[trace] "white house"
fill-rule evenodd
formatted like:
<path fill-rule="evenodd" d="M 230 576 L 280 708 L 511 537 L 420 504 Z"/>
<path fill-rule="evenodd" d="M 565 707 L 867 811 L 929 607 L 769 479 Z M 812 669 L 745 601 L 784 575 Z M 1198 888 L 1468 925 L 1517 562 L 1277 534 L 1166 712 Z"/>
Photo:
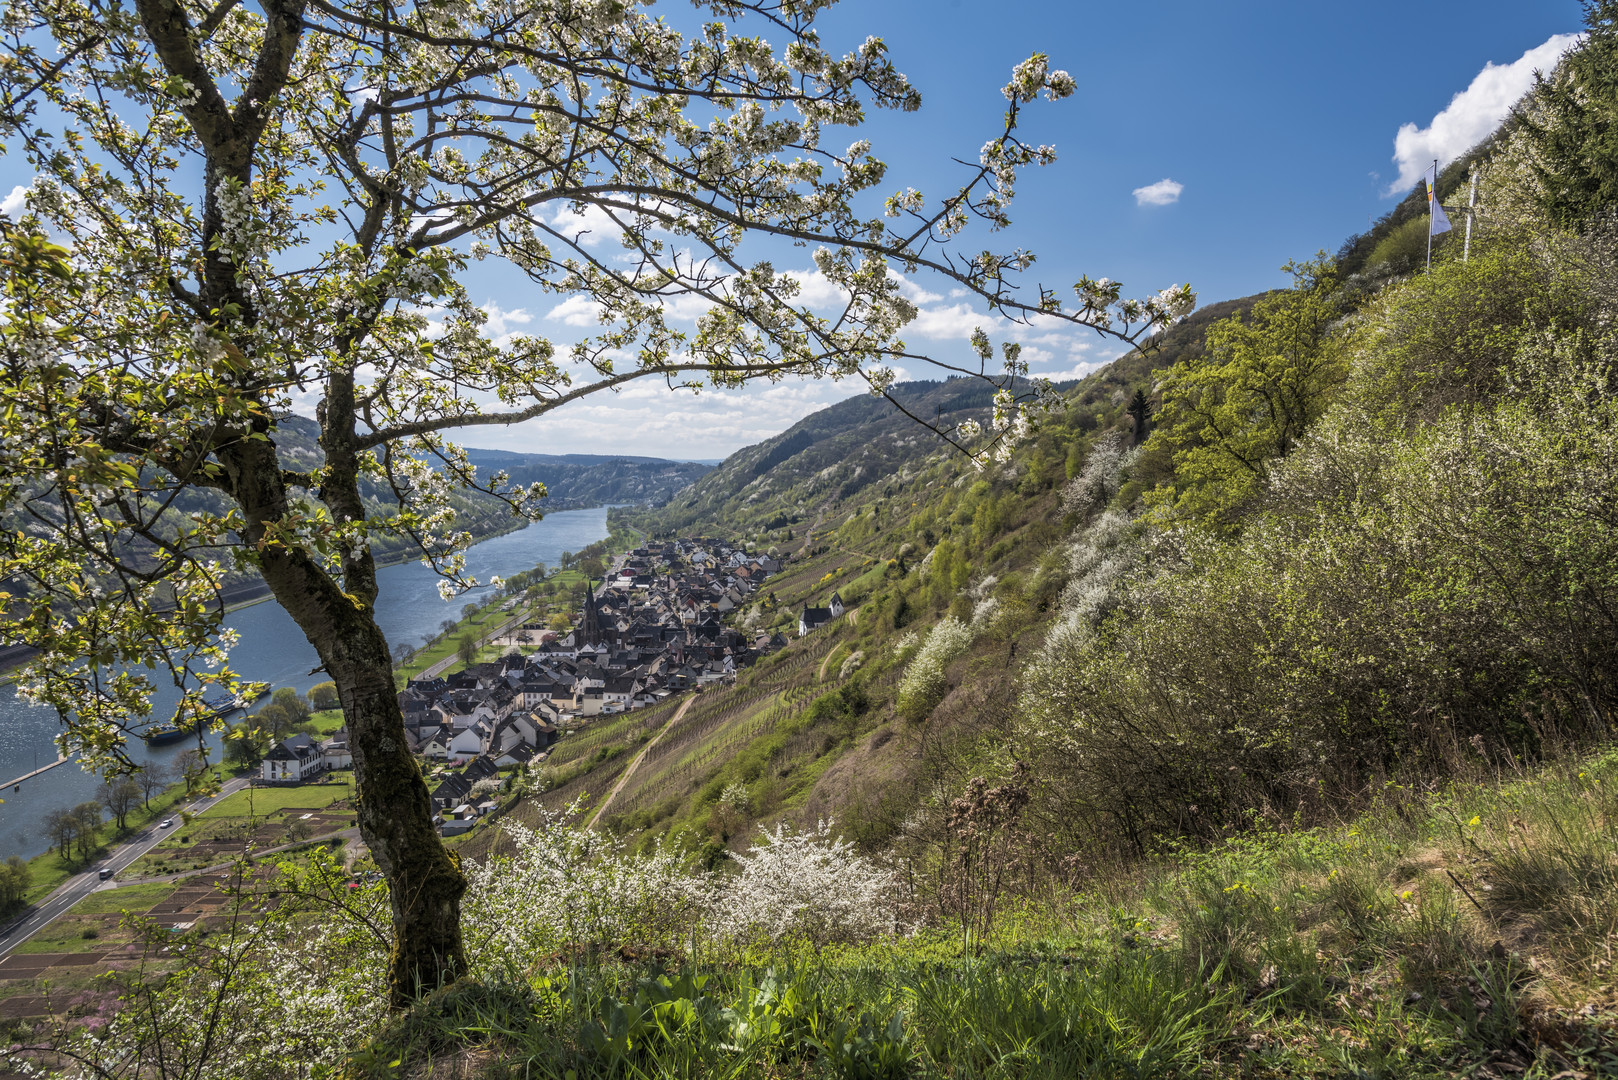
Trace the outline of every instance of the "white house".
<path fill-rule="evenodd" d="M 447 746 L 449 756 L 458 758 L 475 756 L 483 752 L 489 731 L 487 724 L 481 721 L 471 727 L 459 731 L 450 740 Z"/>
<path fill-rule="evenodd" d="M 829 622 L 832 617 L 828 608 L 806 607 L 802 611 L 799 624 L 799 636 L 805 636 Z"/>
<path fill-rule="evenodd" d="M 327 740 L 321 747 L 326 770 L 352 768 L 352 756 L 348 743 L 348 733 L 346 727 L 338 730 L 331 739 Z"/>
<path fill-rule="evenodd" d="M 276 783 L 298 783 L 326 769 L 324 755 L 309 736 L 300 734 L 292 736 L 273 747 L 262 762 L 262 779 Z"/>
<path fill-rule="evenodd" d="M 448 746 L 449 738 L 440 730 L 421 746 L 419 752 L 427 759 L 437 761 L 446 761 L 450 755 Z"/>

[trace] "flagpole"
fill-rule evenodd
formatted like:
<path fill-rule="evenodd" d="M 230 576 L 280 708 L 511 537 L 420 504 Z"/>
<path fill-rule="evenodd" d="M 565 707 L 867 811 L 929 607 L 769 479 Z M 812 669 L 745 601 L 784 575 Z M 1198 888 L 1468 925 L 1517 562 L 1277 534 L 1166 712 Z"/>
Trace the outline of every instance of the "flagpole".
<path fill-rule="evenodd" d="M 1470 190 L 1467 217 L 1467 227 L 1463 252 L 1463 262 L 1469 261 L 1469 251 L 1474 219 L 1477 196 L 1477 185 L 1478 181 L 1477 172 L 1475 166 L 1469 170 L 1470 176 Z"/>
<path fill-rule="evenodd" d="M 1438 174 L 1438 160 L 1434 158 L 1433 167 L 1433 180 L 1429 188 L 1429 231 L 1427 239 L 1427 251 L 1426 272 L 1430 274 L 1432 249 L 1433 204 L 1436 199 L 1436 185 Z"/>

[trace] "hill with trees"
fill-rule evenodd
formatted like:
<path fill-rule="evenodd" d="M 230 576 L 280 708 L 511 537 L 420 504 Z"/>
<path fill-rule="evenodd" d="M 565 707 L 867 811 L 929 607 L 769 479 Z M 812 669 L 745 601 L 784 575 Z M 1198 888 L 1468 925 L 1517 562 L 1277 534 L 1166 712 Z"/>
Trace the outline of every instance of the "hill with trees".
<path fill-rule="evenodd" d="M 605 504 L 660 505 L 713 470 L 711 464 L 642 457 L 581 454 L 555 455 L 467 448 L 467 459 L 483 473 L 505 471 L 513 484 L 525 486 L 538 482 L 547 488 L 546 508 L 553 511 L 598 506 Z"/>
<path fill-rule="evenodd" d="M 143 942 L 161 978 L 122 976 L 123 1007 L 105 1024 L 72 1022 L 18 1051 L 107 1073 L 177 1060 L 195 1077 L 343 1070 L 349 1075 L 1001 1077 L 1022 1076 L 1598 1076 L 1618 1072 L 1611 952 L 1618 935 L 1618 649 L 1618 227 L 1610 210 L 1611 114 L 1618 109 L 1618 2 L 1596 0 L 1583 44 L 1468 161 L 1481 206 L 1468 254 L 1454 233 L 1437 241 L 1430 271 L 1412 259 L 1429 226 L 1409 199 L 1334 256 L 1298 253 L 1292 287 L 1206 309 L 1070 387 L 1032 425 L 967 380 L 878 387 L 966 447 L 962 453 L 874 398 L 843 402 L 735 455 L 664 506 L 615 513 L 617 531 L 718 532 L 786 562 L 733 616 L 745 630 L 794 638 L 720 688 L 593 722 L 511 777 L 497 818 L 458 837 L 446 859 L 465 870 L 463 977 L 407 1002 L 388 916 L 399 895 L 322 847 L 235 873 L 233 907 L 184 932 L 152 925 Z M 798 637 L 799 613 L 837 596 L 847 613 Z M 169 1017 L 218 1017 L 202 1038 Z"/>

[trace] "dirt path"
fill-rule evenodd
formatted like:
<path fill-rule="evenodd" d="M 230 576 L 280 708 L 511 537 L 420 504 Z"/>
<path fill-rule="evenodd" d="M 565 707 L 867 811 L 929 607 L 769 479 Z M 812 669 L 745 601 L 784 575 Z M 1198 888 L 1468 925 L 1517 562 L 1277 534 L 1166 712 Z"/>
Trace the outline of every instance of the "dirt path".
<path fill-rule="evenodd" d="M 649 752 L 653 749 L 666 733 L 681 721 L 696 697 L 692 696 L 686 699 L 667 723 L 642 749 L 625 769 L 612 789 L 591 817 L 585 827 L 592 830 Z"/>
<path fill-rule="evenodd" d="M 817 681 L 824 682 L 827 676 L 828 666 L 838 647 L 834 646 L 827 654 L 820 666 Z M 858 608 L 851 608 L 846 610 L 843 618 L 851 625 L 857 625 L 859 612 Z"/>

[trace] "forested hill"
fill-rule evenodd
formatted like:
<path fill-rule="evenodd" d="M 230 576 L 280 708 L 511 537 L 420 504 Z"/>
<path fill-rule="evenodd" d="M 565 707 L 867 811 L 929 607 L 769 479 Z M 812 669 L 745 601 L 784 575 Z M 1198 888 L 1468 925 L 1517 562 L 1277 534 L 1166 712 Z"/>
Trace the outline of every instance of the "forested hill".
<path fill-rule="evenodd" d="M 970 418 L 986 423 L 992 409 L 993 387 L 981 380 L 959 377 L 940 381 L 917 381 L 897 384 L 892 391 L 903 411 L 885 400 L 864 395 L 844 400 L 807 416 L 781 434 L 738 451 L 670 501 L 656 517 L 659 528 L 670 531 L 780 529 L 821 511 L 829 513 L 873 485 L 890 494 L 907 486 L 931 463 L 951 454 L 951 447 L 917 420 L 948 427 Z M 1141 350 L 1132 351 L 1081 380 L 1056 383 L 1080 431 L 1090 432 L 1118 423 L 1128 398 L 1139 388 L 1151 394 L 1156 373 L 1200 353 L 1207 326 L 1250 308 L 1257 296 L 1208 304 Z"/>
<path fill-rule="evenodd" d="M 548 491 L 547 509 L 560 510 L 608 504 L 660 505 L 713 470 L 711 464 L 624 455 L 611 456 L 586 454 L 556 455 L 467 448 L 467 455 L 483 476 L 503 469 L 515 484 L 545 483 Z"/>
<path fill-rule="evenodd" d="M 874 481 L 907 480 L 930 455 L 938 453 L 946 444 L 885 400 L 862 395 L 842 401 L 807 416 L 781 434 L 734 453 L 692 487 L 676 496 L 658 517 L 665 529 L 678 530 L 698 526 L 783 525 L 800 518 L 812 504 L 851 496 Z M 892 393 L 907 411 L 930 422 L 957 423 L 970 416 L 981 421 L 991 409 L 992 386 L 959 377 L 945 381 L 910 382 L 895 386 Z"/>
<path fill-rule="evenodd" d="M 647 794 L 615 803 L 619 831 L 739 844 L 761 823 L 833 817 L 872 851 L 924 840 L 949 850 L 951 805 L 974 777 L 1009 786 L 1030 766 L 1029 813 L 1054 838 L 1047 873 L 1067 859 L 1132 859 L 1170 844 L 1227 838 L 1282 810 L 1295 825 L 1337 820 L 1388 781 L 1440 784 L 1478 763 L 1542 757 L 1558 746 L 1609 739 L 1618 699 L 1610 647 L 1618 537 L 1612 532 L 1618 236 L 1610 215 L 1618 179 L 1582 173 L 1604 129 L 1571 90 L 1564 101 L 1544 91 L 1515 123 L 1443 172 L 1438 190 L 1458 227 L 1428 244 L 1424 196 L 1416 192 L 1333 255 L 1295 252 L 1292 288 L 1208 305 L 1155 341 L 1077 382 L 1007 463 L 979 470 L 908 416 L 877 398 L 845 400 L 738 454 L 640 524 L 653 532 L 716 532 L 788 558 L 787 570 L 738 616 L 749 631 L 795 637 L 803 607 L 827 607 L 834 594 L 853 612 L 790 646 L 806 673 L 779 707 L 803 710 L 786 726 L 765 715 L 725 730 L 700 769 L 636 773 Z M 903 409 L 928 421 L 984 416 L 990 392 L 964 379 L 900 386 Z M 1480 214 L 1465 248 L 1469 172 L 1476 176 Z M 1150 418 L 1141 432 L 1126 408 L 1138 393 Z M 1583 141 L 1569 150 L 1543 132 Z"/>

